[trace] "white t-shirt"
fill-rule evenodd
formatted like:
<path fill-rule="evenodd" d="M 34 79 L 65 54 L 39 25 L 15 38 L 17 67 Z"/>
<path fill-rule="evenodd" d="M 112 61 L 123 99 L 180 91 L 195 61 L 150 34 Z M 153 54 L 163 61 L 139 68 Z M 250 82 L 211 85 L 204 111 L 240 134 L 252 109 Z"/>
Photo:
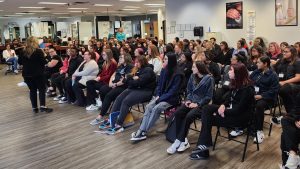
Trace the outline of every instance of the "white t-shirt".
<path fill-rule="evenodd" d="M 148 63 L 153 65 L 154 69 L 154 73 L 157 75 L 161 75 L 160 74 L 162 67 L 162 61 L 160 59 L 156 58 L 152 59 L 151 58 L 148 62 Z"/>

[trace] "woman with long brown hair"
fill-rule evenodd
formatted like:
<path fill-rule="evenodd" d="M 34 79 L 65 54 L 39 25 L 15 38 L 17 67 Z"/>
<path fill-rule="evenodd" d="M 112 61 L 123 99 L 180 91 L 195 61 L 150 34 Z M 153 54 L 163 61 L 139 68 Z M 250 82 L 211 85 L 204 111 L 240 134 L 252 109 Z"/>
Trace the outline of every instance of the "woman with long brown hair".
<path fill-rule="evenodd" d="M 154 73 L 157 75 L 159 75 L 162 68 L 162 61 L 160 57 L 160 55 L 158 51 L 158 48 L 154 45 L 149 45 L 148 48 L 148 53 L 147 60 L 148 58 L 148 63 L 153 65 L 154 69 Z"/>
<path fill-rule="evenodd" d="M 212 136 L 211 134 L 212 126 L 218 125 L 219 126 L 240 126 L 246 123 L 250 120 L 253 106 L 255 102 L 254 97 L 254 88 L 248 74 L 247 68 L 244 64 L 239 63 L 231 65 L 229 75 L 231 82 L 231 91 L 229 96 L 223 104 L 219 105 L 212 104 L 203 107 L 201 115 L 202 125 L 201 130 L 196 149 L 191 152 L 190 159 L 195 160 L 207 159 L 209 156 L 209 149 L 212 145 Z"/>
<path fill-rule="evenodd" d="M 30 98 L 32 106 L 33 112 L 38 113 L 39 111 L 48 113 L 53 111 L 53 109 L 46 107 L 46 100 L 45 96 L 46 88 L 46 81 L 44 75 L 45 68 L 45 64 L 47 64 L 47 62 L 45 58 L 44 53 L 39 47 L 38 40 L 34 37 L 29 37 L 26 41 L 26 46 L 19 58 L 18 63 L 23 66 L 22 76 L 23 76 L 25 82 L 29 88 L 30 92 Z M 40 108 L 41 109 L 38 108 L 37 99 L 37 92 L 39 92 Z"/>
<path fill-rule="evenodd" d="M 139 103 L 143 103 L 151 100 L 153 92 L 155 88 L 156 84 L 156 77 L 151 66 L 149 64 L 145 56 L 141 56 L 137 57 L 137 61 L 136 65 L 137 69 L 133 69 L 131 73 L 132 74 L 127 75 L 124 80 L 124 83 L 128 85 L 128 88 L 121 93 L 116 99 L 112 107 L 112 111 L 110 112 L 120 112 L 118 118 L 117 118 L 115 126 L 112 126 L 107 132 L 107 134 L 112 134 L 110 135 L 120 132 L 124 131 L 123 124 L 129 111 L 129 108 Z"/>
<path fill-rule="evenodd" d="M 111 77 L 116 70 L 117 68 L 117 62 L 114 60 L 112 51 L 110 50 L 112 49 L 104 49 L 102 53 L 102 58 L 104 59 L 103 68 L 101 72 L 96 79 L 88 81 L 87 82 L 87 103 L 88 107 L 86 107 L 86 110 L 95 110 L 101 107 L 102 103 L 100 100 L 96 100 L 96 99 L 98 95 L 96 91 L 96 90 L 100 90 L 104 85 L 108 85 Z"/>

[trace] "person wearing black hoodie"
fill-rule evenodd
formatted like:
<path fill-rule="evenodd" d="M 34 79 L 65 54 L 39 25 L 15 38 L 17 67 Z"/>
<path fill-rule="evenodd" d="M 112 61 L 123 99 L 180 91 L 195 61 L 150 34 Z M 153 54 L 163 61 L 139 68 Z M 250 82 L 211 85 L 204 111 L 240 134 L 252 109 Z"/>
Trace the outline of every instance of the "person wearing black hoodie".
<path fill-rule="evenodd" d="M 177 67 L 177 62 L 176 55 L 170 53 L 165 56 L 163 66 L 164 67 L 161 71 L 158 83 L 156 90 L 156 94 L 150 102 L 146 107 L 143 119 L 139 128 L 136 132 L 132 133 L 131 141 L 138 141 L 146 139 L 146 133 L 153 127 L 155 123 L 160 117 L 160 113 L 173 105 L 174 106 L 180 104 L 180 93 L 183 81 L 184 81 L 184 75 L 182 71 Z"/>
<path fill-rule="evenodd" d="M 70 51 L 69 56 L 70 54 L 68 69 L 67 73 L 65 75 L 65 79 L 62 80 L 63 88 L 64 86 L 64 91 L 66 91 L 66 96 L 62 98 L 61 99 L 59 102 L 60 104 L 68 102 L 71 103 L 71 102 L 75 102 L 76 97 L 75 96 L 73 91 L 72 90 L 72 78 L 71 78 L 73 74 L 77 69 L 82 62 L 83 62 L 83 58 L 82 57 L 78 55 L 78 50 L 75 48 L 71 48 Z"/>
<path fill-rule="evenodd" d="M 128 85 L 128 88 L 119 95 L 116 99 L 112 107 L 112 112 L 120 112 L 116 122 L 115 127 L 108 130 L 108 134 L 113 134 L 124 131 L 123 124 L 125 119 L 129 111 L 129 108 L 137 104 L 146 102 L 151 100 L 154 90 L 156 86 L 156 76 L 153 70 L 153 65 L 149 64 L 145 56 L 141 55 L 136 58 L 136 64 L 137 66 L 133 68 L 131 74 L 127 75 L 124 80 L 124 83 Z"/>
<path fill-rule="evenodd" d="M 201 117 L 202 123 L 201 130 L 196 149 L 193 150 L 190 156 L 190 160 L 196 160 L 207 159 L 209 156 L 209 149 L 212 145 L 212 135 L 211 131 L 213 126 L 227 127 L 232 126 L 238 126 L 245 125 L 251 119 L 255 102 L 254 96 L 255 94 L 254 88 L 250 79 L 245 65 L 238 63 L 232 65 L 229 72 L 229 76 L 231 81 L 231 89 L 229 97 L 227 97 L 225 102 L 220 105 L 214 105 L 216 104 L 208 105 L 203 107 L 201 113 Z"/>

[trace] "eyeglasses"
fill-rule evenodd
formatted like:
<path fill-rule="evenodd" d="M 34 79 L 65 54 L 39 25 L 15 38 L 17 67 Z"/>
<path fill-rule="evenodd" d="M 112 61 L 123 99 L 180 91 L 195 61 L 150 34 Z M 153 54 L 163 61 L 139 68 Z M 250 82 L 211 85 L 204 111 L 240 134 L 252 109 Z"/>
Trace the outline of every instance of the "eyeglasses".
<path fill-rule="evenodd" d="M 289 53 L 291 51 L 283 51 L 283 53 Z"/>

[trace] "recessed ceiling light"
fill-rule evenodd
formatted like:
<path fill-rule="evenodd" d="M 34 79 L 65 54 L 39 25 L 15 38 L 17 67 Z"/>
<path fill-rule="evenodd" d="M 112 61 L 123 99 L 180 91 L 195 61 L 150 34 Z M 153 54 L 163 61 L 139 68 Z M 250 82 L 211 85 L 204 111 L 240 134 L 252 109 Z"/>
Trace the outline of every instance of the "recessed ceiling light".
<path fill-rule="evenodd" d="M 94 4 L 94 6 L 107 7 L 114 6 L 111 4 Z"/>
<path fill-rule="evenodd" d="M 121 9 L 124 11 L 134 11 L 138 9 L 136 9 Z"/>
<path fill-rule="evenodd" d="M 18 8 L 27 9 L 42 9 L 46 7 L 20 7 Z"/>
<path fill-rule="evenodd" d="M 54 2 L 40 2 L 37 4 L 41 4 L 52 5 L 67 5 L 68 3 Z"/>
<path fill-rule="evenodd" d="M 165 4 L 145 4 L 143 5 L 150 6 L 165 6 Z"/>
<path fill-rule="evenodd" d="M 134 2 L 141 2 L 145 0 L 119 0 L 121 1 Z"/>
<path fill-rule="evenodd" d="M 67 9 L 74 10 L 85 10 L 89 8 L 69 8 Z"/>

